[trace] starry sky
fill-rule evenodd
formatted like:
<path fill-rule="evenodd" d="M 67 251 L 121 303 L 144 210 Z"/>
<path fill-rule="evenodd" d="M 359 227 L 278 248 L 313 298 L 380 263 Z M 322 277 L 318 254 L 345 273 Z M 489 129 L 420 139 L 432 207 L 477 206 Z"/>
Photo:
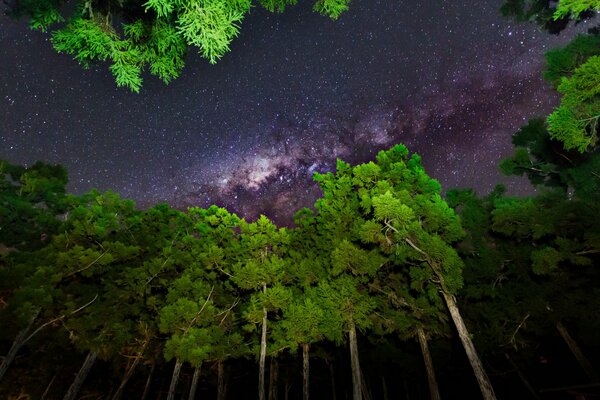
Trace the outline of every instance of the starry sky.
<path fill-rule="evenodd" d="M 332 171 L 337 157 L 353 163 L 372 160 L 377 152 L 400 142 L 422 155 L 428 173 L 439 180 L 445 188 L 472 187 L 484 194 L 500 181 L 507 184 L 510 193 L 523 194 L 532 190 L 525 180 L 502 178 L 496 167 L 499 160 L 512 152 L 510 137 L 528 118 L 547 115 L 559 98 L 541 78 L 545 50 L 565 43 L 586 26 L 568 29 L 558 37 L 546 34 L 533 25 L 517 25 L 499 15 L 500 0 L 463 1 L 423 0 L 353 0 L 349 11 L 335 22 L 310 11 L 310 3 L 301 0 L 299 5 L 277 16 L 255 7 L 243 22 L 240 36 L 232 43 L 231 50 L 217 65 L 210 65 L 191 50 L 182 76 L 168 86 L 148 74 L 140 95 L 116 88 L 107 66 L 100 64 L 85 71 L 67 56 L 54 53 L 47 34 L 29 30 L 24 23 L 0 17 L 0 158 L 27 165 L 39 160 L 66 165 L 70 173 L 69 190 L 79 194 L 92 188 L 111 189 L 145 207 L 164 201 L 176 207 L 221 205 L 251 220 L 262 213 L 285 225 L 297 209 L 312 205 L 320 192 L 311 177 L 313 172 Z"/>

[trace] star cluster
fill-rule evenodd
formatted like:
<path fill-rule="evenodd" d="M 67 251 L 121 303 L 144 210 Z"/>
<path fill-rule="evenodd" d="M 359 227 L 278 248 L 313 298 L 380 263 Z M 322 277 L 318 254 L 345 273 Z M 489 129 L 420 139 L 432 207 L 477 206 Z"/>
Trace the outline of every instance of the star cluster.
<path fill-rule="evenodd" d="M 485 193 L 497 182 L 507 183 L 514 194 L 532 191 L 525 181 L 501 178 L 496 166 L 499 160 L 511 152 L 510 135 L 530 117 L 547 115 L 558 98 L 542 80 L 543 54 L 548 48 L 565 43 L 586 26 L 569 29 L 559 37 L 547 35 L 531 25 L 516 26 L 499 16 L 499 2 L 356 1 L 336 23 L 313 13 L 305 2 L 281 15 L 272 15 L 256 7 L 244 22 L 230 52 L 214 67 L 191 52 L 183 76 L 167 87 L 148 75 L 139 96 L 116 88 L 105 64 L 84 71 L 66 56 L 55 54 L 46 34 L 30 31 L 23 24 L 0 16 L 0 92 L 0 158 L 25 165 L 40 160 L 63 164 L 70 170 L 70 189 L 78 193 L 94 188 L 114 190 L 147 206 L 163 200 L 177 207 L 218 204 L 251 219 L 263 213 L 281 223 L 288 223 L 294 210 L 311 205 L 320 192 L 311 178 L 314 172 L 332 171 L 337 157 L 353 163 L 371 160 L 378 151 L 400 142 L 422 155 L 428 173 L 441 181 L 444 187 L 472 187 Z"/>

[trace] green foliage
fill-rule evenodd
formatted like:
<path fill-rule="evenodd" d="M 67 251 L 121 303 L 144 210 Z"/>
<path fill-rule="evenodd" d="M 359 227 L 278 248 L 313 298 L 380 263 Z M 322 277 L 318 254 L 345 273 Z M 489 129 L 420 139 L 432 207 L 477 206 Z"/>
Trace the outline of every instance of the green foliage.
<path fill-rule="evenodd" d="M 107 60 L 115 50 L 116 44 L 118 37 L 113 28 L 107 25 L 101 20 L 97 20 L 78 18 L 73 20 L 64 28 L 53 33 L 52 40 L 55 49 L 60 53 L 66 53 L 74 56 L 75 60 L 89 69 L 90 62 L 98 60 L 103 61 Z"/>
<path fill-rule="evenodd" d="M 597 150 L 590 153 L 582 154 L 576 151 L 565 151 L 561 142 L 551 139 L 544 121 L 540 119 L 532 119 L 513 136 L 513 143 L 516 147 L 514 155 L 500 162 L 500 170 L 507 175 L 526 175 L 534 186 L 542 185 L 548 188 L 560 188 L 565 191 L 572 191 L 577 199 L 590 200 L 598 199 L 600 191 L 600 155 Z"/>
<path fill-rule="evenodd" d="M 582 153 L 594 149 L 598 141 L 598 120 L 600 116 L 600 56 L 594 56 L 575 70 L 571 78 L 564 78 L 558 88 L 559 92 L 563 94 L 560 105 L 548 118 L 548 130 L 552 138 L 562 141 L 566 150 L 574 149 Z"/>
<path fill-rule="evenodd" d="M 11 13 L 12 16 L 17 18 L 28 17 L 29 19 L 29 25 L 31 29 L 38 29 L 45 32 L 50 26 L 64 21 L 64 19 L 60 12 L 61 2 L 58 0 L 19 0 L 17 6 Z"/>
<path fill-rule="evenodd" d="M 579 34 L 570 42 L 564 47 L 551 50 L 545 53 L 546 63 L 546 68 L 544 72 L 544 78 L 557 88 L 561 82 L 563 77 L 570 77 L 576 68 L 585 62 L 589 57 L 600 54 L 600 35 L 596 34 L 589 34 L 585 35 Z"/>
<path fill-rule="evenodd" d="M 313 7 L 315 11 L 327 16 L 334 20 L 337 20 L 341 14 L 347 10 L 350 0 L 317 0 Z"/>
<path fill-rule="evenodd" d="M 450 192 L 451 204 L 459 210 L 469 235 L 459 247 L 462 256 L 465 261 L 465 288 L 463 292 L 462 308 L 479 333 L 476 339 L 478 347 L 490 354 L 511 350 L 534 351 L 542 337 L 547 336 L 548 329 L 555 329 L 552 322 L 563 319 L 583 318 L 588 319 L 589 315 L 582 311 L 595 284 L 593 262 L 598 243 L 587 238 L 596 237 L 597 206 L 590 203 L 568 198 L 562 191 L 549 192 L 532 198 L 515 198 L 505 197 L 498 191 L 484 198 L 479 198 L 472 191 Z"/>
<path fill-rule="evenodd" d="M 599 164 L 598 150 L 574 157 L 550 140 L 543 120 L 533 120 L 512 137 L 518 152 L 510 161 L 513 173 L 527 173 L 533 166 L 541 184 L 558 188 L 530 198 L 506 197 L 501 186 L 483 199 L 470 190 L 450 191 L 444 201 L 439 183 L 427 175 L 419 158 L 400 145 L 379 153 L 375 161 L 354 166 L 338 160 L 336 172 L 314 175 L 324 193 L 313 210 L 303 209 L 295 215 L 295 228 L 279 228 L 265 216 L 248 223 L 218 206 L 177 211 L 163 204 L 142 211 L 115 193 L 92 191 L 80 196 L 65 196 L 66 173 L 63 168 L 39 163 L 27 169 L 0 162 L 0 241 L 4 246 L 0 259 L 0 324 L 5 327 L 0 334 L 3 347 L 30 320 L 39 339 L 23 359 L 48 350 L 57 337 L 64 353 L 94 351 L 122 376 L 133 356 L 164 371 L 166 358 L 197 366 L 258 354 L 262 324 L 267 328 L 267 353 L 274 357 L 286 352 L 295 353 L 299 345 L 311 345 L 314 357 L 325 340 L 340 346 L 354 329 L 378 345 L 410 339 L 422 328 L 430 338 L 452 336 L 444 295 L 456 296 L 476 344 L 490 356 L 518 350 L 527 358 L 537 347 L 527 345 L 552 339 L 549 333 L 558 320 L 600 326 L 599 318 L 589 313 L 598 292 L 598 257 L 600 253 Z M 149 31 L 145 24 L 127 24 L 127 40 L 142 41 Z M 594 338 L 591 328 L 581 331 Z"/>
<path fill-rule="evenodd" d="M 377 154 L 377 161 L 353 166 L 338 160 L 336 173 L 314 174 L 323 191 L 323 197 L 316 204 L 319 237 L 332 248 L 330 277 L 327 283 L 320 283 L 318 287 L 324 310 L 338 310 L 341 320 L 333 325 L 333 329 L 348 330 L 353 324 L 360 329 L 370 329 L 379 334 L 393 333 L 403 338 L 415 337 L 417 327 L 424 327 L 433 335 L 448 335 L 446 310 L 439 293 L 440 289 L 454 294 L 462 285 L 462 262 L 450 244 L 463 237 L 464 232 L 455 213 L 440 196 L 441 185 L 425 173 L 419 155 L 409 155 L 407 148 L 399 145 Z M 326 330 L 331 340 L 340 340 L 342 334 L 332 335 L 332 330 Z"/>
<path fill-rule="evenodd" d="M 57 231 L 61 224 L 59 216 L 69 208 L 69 201 L 65 193 L 65 187 L 67 183 L 67 173 L 63 167 L 44 164 L 39 162 L 28 168 L 16 167 L 0 159 L 0 247 L 30 250 L 42 247 L 49 237 Z"/>
<path fill-rule="evenodd" d="M 271 12 L 284 12 L 286 7 L 288 6 L 292 6 L 297 4 L 297 0 L 259 0 L 261 5 L 266 9 L 270 11 Z"/>
<path fill-rule="evenodd" d="M 143 57 L 150 67 L 150 72 L 158 77 L 168 84 L 174 79 L 178 77 L 184 66 L 184 59 L 186 52 L 186 47 L 184 39 L 178 35 L 174 27 L 159 20 L 151 28 L 149 37 L 145 43 Z"/>
<path fill-rule="evenodd" d="M 591 10 L 600 11 L 600 0 L 560 0 L 554 14 L 554 20 L 566 17 L 578 18 L 581 14 L 591 9 Z"/>
<path fill-rule="evenodd" d="M 504 16 L 511 16 L 515 17 L 519 21 L 528 21 L 539 14 L 544 13 L 547 7 L 544 0 L 533 0 L 529 1 L 523 0 L 507 0 L 502 6 L 500 10 Z"/>
<path fill-rule="evenodd" d="M 551 33 L 556 34 L 565 29 L 568 23 L 568 18 L 554 19 L 555 8 L 554 3 L 547 0 L 506 0 L 500 9 L 501 14 L 507 17 L 512 17 L 518 22 L 534 22 L 543 29 Z"/>
<path fill-rule="evenodd" d="M 563 176 L 566 181 L 575 189 L 575 196 L 580 199 L 594 202 L 600 200 L 600 152 L 595 151 L 575 166 L 564 171 Z"/>
<path fill-rule="evenodd" d="M 512 137 L 512 142 L 516 147 L 514 155 L 501 161 L 499 168 L 506 175 L 527 176 L 533 185 L 545 185 L 550 187 L 557 186 L 565 186 L 561 177 L 560 169 L 570 166 L 569 162 L 571 155 L 565 155 L 560 142 L 550 139 L 544 119 L 532 119 L 524 126 L 519 129 Z"/>
<path fill-rule="evenodd" d="M 240 8 L 232 7 L 230 3 L 219 0 L 194 0 L 187 2 L 179 14 L 177 19 L 178 31 L 189 45 L 194 45 L 200 48 L 201 54 L 213 64 L 225 54 L 229 49 L 229 44 L 239 34 L 239 24 L 248 10 L 250 3 L 247 3 L 248 8 Z"/>
<path fill-rule="evenodd" d="M 182 71 L 188 46 L 196 46 L 203 57 L 213 65 L 229 51 L 232 40 L 238 36 L 242 20 L 252 7 L 252 0 L 149 0 L 143 4 L 128 0 L 120 2 L 101 3 L 89 1 L 76 4 L 76 11 L 67 17 L 62 0 L 17 0 L 10 14 L 16 18 L 27 17 L 32 28 L 44 30 L 66 20 L 66 24 L 52 33 L 52 42 L 57 52 L 69 54 L 87 69 L 92 62 L 109 62 L 111 71 L 118 86 L 137 92 L 141 89 L 142 81 L 141 75 L 145 68 L 167 83 L 178 77 Z M 336 20 L 347 7 L 348 0 L 319 0 L 315 5 L 315 10 Z M 298 0 L 258 0 L 262 6 L 272 12 L 283 12 L 287 6 L 295 5 Z M 113 14 L 116 21 L 126 21 L 119 26 L 113 23 Z"/>

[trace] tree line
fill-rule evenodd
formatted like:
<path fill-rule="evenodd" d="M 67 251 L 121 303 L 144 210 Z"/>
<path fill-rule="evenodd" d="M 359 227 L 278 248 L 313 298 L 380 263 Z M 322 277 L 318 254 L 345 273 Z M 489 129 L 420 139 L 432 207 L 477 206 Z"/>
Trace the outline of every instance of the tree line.
<path fill-rule="evenodd" d="M 257 390 L 260 400 L 277 390 L 277 360 L 298 355 L 302 365 L 302 399 L 310 398 L 310 358 L 327 360 L 332 348 L 347 348 L 353 400 L 371 398 L 361 363 L 360 338 L 376 343 L 418 340 L 432 399 L 441 397 L 428 344 L 433 339 L 458 337 L 484 398 L 495 399 L 494 388 L 476 348 L 490 361 L 505 357 L 519 374 L 525 389 L 538 393 L 522 371 L 548 335 L 561 337 L 589 381 L 597 383 L 597 374 L 573 331 L 578 332 L 592 352 L 597 351 L 599 292 L 598 256 L 600 248 L 598 153 L 590 153 L 577 160 L 568 151 L 558 149 L 542 120 L 533 120 L 514 135 L 516 154 L 501 164 L 507 172 L 528 174 L 532 182 L 549 188 L 533 198 L 506 197 L 501 187 L 483 198 L 468 190 L 452 190 L 442 199 L 440 184 L 425 173 L 420 157 L 400 145 L 379 153 L 375 161 L 353 166 L 339 160 L 335 172 L 314 175 L 324 194 L 311 209 L 297 211 L 294 228 L 278 227 L 264 216 L 250 223 L 217 206 L 180 211 L 163 204 L 144 210 L 135 209 L 134 203 L 111 192 L 92 191 L 80 196 L 65 194 L 67 175 L 63 167 L 38 163 L 28 168 L 1 163 L 0 287 L 2 332 L 5 353 L 0 370 L 3 393 L 12 394 L 19 388 L 29 388 L 34 398 L 43 398 L 59 388 L 65 389 L 63 399 L 75 399 L 98 358 L 104 362 L 110 379 L 121 376 L 106 396 L 115 399 L 132 396 L 127 384 L 142 368 L 148 375 L 141 397 L 145 399 L 157 371 L 171 376 L 165 397 L 194 399 L 203 365 L 217 365 L 217 399 L 226 398 L 225 366 L 250 358 L 258 361 Z M 54 351 L 85 354 L 81 367 L 68 388 L 39 381 L 37 376 L 21 369 L 31 363 L 49 366 L 44 357 L 61 358 Z M 188 389 L 177 386 L 183 368 L 194 370 Z M 24 352 L 28 361 L 15 361 Z M 520 154 L 527 148 L 528 162 Z"/>

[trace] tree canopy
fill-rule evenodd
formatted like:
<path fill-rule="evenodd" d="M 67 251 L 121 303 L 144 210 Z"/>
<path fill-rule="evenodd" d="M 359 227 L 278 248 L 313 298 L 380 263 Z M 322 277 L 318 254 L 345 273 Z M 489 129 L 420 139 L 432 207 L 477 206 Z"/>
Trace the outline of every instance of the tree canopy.
<path fill-rule="evenodd" d="M 186 0 L 149 0 L 145 3 L 130 0 L 122 1 L 81 1 L 73 2 L 66 0 L 14 0 L 10 12 L 11 16 L 27 18 L 32 29 L 51 30 L 51 41 L 57 52 L 69 54 L 86 69 L 94 62 L 107 62 L 118 86 L 126 87 L 135 92 L 141 89 L 143 72 L 148 71 L 167 84 L 180 75 L 185 64 L 186 54 L 191 46 L 213 65 L 229 51 L 231 42 L 238 36 L 244 18 L 257 4 L 272 12 L 283 12 L 288 7 L 296 4 L 297 0 Z M 349 0 L 316 0 L 313 10 L 335 20 L 348 8 Z"/>

